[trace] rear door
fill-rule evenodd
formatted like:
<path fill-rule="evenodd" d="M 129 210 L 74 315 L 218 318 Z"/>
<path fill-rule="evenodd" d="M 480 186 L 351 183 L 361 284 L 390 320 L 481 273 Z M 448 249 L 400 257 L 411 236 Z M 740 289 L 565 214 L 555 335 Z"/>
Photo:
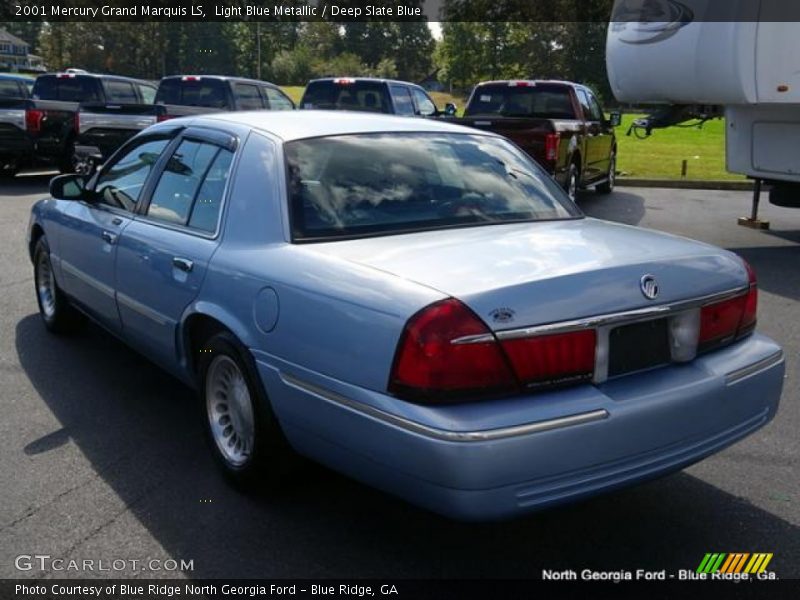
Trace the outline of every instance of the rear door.
<path fill-rule="evenodd" d="M 233 136 L 219 131 L 198 128 L 186 130 L 173 146 L 169 158 L 163 161 L 146 204 L 140 207 L 137 216 L 125 230 L 120 239 L 116 266 L 118 283 L 117 298 L 126 339 L 163 364 L 174 367 L 177 363 L 176 329 L 184 310 L 198 293 L 211 258 L 219 243 L 220 220 L 237 142 Z"/>

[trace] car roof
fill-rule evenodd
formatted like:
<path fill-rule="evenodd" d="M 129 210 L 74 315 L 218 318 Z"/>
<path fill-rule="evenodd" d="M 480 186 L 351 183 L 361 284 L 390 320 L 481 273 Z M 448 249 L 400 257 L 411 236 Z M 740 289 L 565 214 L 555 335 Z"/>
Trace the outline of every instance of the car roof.
<path fill-rule="evenodd" d="M 32 83 L 36 78 L 24 75 L 18 74 L 0 73 L 0 79 L 7 80 L 11 80 L 23 82 L 28 83 Z"/>
<path fill-rule="evenodd" d="M 183 74 L 181 75 L 176 75 L 166 76 L 160 81 L 169 80 L 180 80 L 186 77 L 212 79 L 226 81 L 263 85 L 267 85 L 273 87 L 278 88 L 277 85 L 269 81 L 252 79 L 240 77 L 220 75 L 201 74 L 197 75 L 193 74 Z"/>
<path fill-rule="evenodd" d="M 488 85 L 506 85 L 517 82 L 536 85 L 560 85 L 572 87 L 585 87 L 580 84 L 575 82 L 561 80 L 539 79 L 509 79 L 505 80 L 498 80 L 484 81 L 477 84 L 476 87 Z"/>
<path fill-rule="evenodd" d="M 325 77 L 323 78 L 319 78 L 313 79 L 308 82 L 308 85 L 319 82 L 333 82 L 339 80 L 351 80 L 355 82 L 369 82 L 393 84 L 407 85 L 415 87 L 422 87 L 417 84 L 412 82 L 390 79 L 374 77 Z"/>
<path fill-rule="evenodd" d="M 247 127 L 269 133 L 285 141 L 308 138 L 362 133 L 401 132 L 432 132 L 498 136 L 485 132 L 435 119 L 403 117 L 373 113 L 317 110 L 314 111 L 255 111 L 216 113 L 194 118 L 191 122 L 191 126 L 200 126 L 217 127 L 223 123 Z"/>
<path fill-rule="evenodd" d="M 69 73 L 67 72 L 53 72 L 44 74 L 38 76 L 37 79 L 42 79 L 55 77 L 58 78 L 93 78 L 107 80 L 112 80 L 128 82 L 132 83 L 149 84 L 148 81 L 115 74 L 110 74 L 86 72 Z"/>

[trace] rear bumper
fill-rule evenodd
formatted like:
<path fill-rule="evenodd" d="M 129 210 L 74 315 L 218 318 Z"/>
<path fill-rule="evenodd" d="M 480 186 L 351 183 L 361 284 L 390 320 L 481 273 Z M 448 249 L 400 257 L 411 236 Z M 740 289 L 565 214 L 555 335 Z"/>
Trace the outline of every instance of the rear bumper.
<path fill-rule="evenodd" d="M 432 510 L 456 518 L 478 520 L 505 518 L 646 480 L 679 469 L 716 452 L 764 426 L 776 413 L 783 383 L 784 361 L 780 348 L 766 337 L 755 335 L 730 347 L 697 359 L 693 363 L 622 377 L 597 386 L 586 386 L 534 396 L 467 405 L 433 408 L 420 407 L 278 363 L 273 357 L 254 353 L 275 411 L 288 438 L 297 451 L 342 472 Z"/>

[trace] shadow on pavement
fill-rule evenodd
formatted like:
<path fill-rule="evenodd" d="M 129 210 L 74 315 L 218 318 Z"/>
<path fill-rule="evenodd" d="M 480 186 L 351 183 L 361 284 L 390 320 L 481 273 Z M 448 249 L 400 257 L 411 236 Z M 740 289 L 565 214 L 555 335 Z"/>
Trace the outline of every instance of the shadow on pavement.
<path fill-rule="evenodd" d="M 630 192 L 622 191 L 618 188 L 613 193 L 606 195 L 601 195 L 591 191 L 584 191 L 578 198 L 578 206 L 586 215 L 591 217 L 618 222 L 630 225 L 638 225 L 645 216 L 645 202 L 642 196 Z"/>
<path fill-rule="evenodd" d="M 22 196 L 40 194 L 44 197 L 48 194 L 50 180 L 59 173 L 55 172 L 40 173 L 35 173 L 18 175 L 13 178 L 0 178 L 0 195 L 5 196 Z"/>
<path fill-rule="evenodd" d="M 729 249 L 746 259 L 754 268 L 758 278 L 758 288 L 796 301 L 800 300 L 800 246 L 764 246 L 762 247 L 742 247 Z"/>
<path fill-rule="evenodd" d="M 20 363 L 39 394 L 64 428 L 50 439 L 30 440 L 18 452 L 36 453 L 56 450 L 67 436 L 73 440 L 100 475 L 172 557 L 194 560 L 194 577 L 539 577 L 542 568 L 563 569 L 695 569 L 706 552 L 754 551 L 776 552 L 772 565 L 780 576 L 799 575 L 800 531 L 795 526 L 690 475 L 679 474 L 641 486 L 511 522 L 475 525 L 453 522 L 404 503 L 320 467 L 307 467 L 293 483 L 272 496 L 244 496 L 230 489 L 219 476 L 207 451 L 191 391 L 94 326 L 73 338 L 58 338 L 46 333 L 37 315 L 28 315 L 16 325 L 16 347 Z"/>

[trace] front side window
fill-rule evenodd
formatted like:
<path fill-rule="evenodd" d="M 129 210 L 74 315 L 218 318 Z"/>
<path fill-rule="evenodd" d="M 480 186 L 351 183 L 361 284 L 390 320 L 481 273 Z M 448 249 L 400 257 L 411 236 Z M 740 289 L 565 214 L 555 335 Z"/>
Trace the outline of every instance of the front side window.
<path fill-rule="evenodd" d="M 291 100 L 278 90 L 270 87 L 262 87 L 262 92 L 267 99 L 269 110 L 294 110 L 294 105 Z"/>
<path fill-rule="evenodd" d="M 108 101 L 113 103 L 130 104 L 136 104 L 138 99 L 133 84 L 128 82 L 112 80 L 107 80 L 105 84 L 106 93 Z"/>
<path fill-rule="evenodd" d="M 142 99 L 143 103 L 148 104 L 153 104 L 155 99 L 156 92 L 156 88 L 150 85 L 138 84 L 138 89 Z"/>
<path fill-rule="evenodd" d="M 259 110 L 263 108 L 263 103 L 257 86 L 246 84 L 236 84 L 234 88 L 237 99 L 239 110 Z"/>
<path fill-rule="evenodd" d="M 222 198 L 233 154 L 229 151 L 209 143 L 186 139 L 178 147 L 167 163 L 152 196 L 146 213 L 150 218 L 176 225 L 193 227 L 210 233 L 215 230 Z"/>
<path fill-rule="evenodd" d="M 148 176 L 169 142 L 167 138 L 146 141 L 135 146 L 102 172 L 95 187 L 98 201 L 109 206 L 120 208 L 133 213 L 140 199 L 142 189 Z"/>
<path fill-rule="evenodd" d="M 401 232 L 516 222 L 571 218 L 581 215 L 565 198 L 563 192 L 552 179 L 516 147 L 502 139 L 483 135 L 430 133 L 392 133 L 347 135 L 292 141 L 285 145 L 293 238 L 299 241 L 387 234 Z"/>
<path fill-rule="evenodd" d="M 431 99 L 420 89 L 413 88 L 412 92 L 416 101 L 419 110 L 419 114 L 423 116 L 432 116 L 436 114 L 437 110 L 435 105 Z"/>

